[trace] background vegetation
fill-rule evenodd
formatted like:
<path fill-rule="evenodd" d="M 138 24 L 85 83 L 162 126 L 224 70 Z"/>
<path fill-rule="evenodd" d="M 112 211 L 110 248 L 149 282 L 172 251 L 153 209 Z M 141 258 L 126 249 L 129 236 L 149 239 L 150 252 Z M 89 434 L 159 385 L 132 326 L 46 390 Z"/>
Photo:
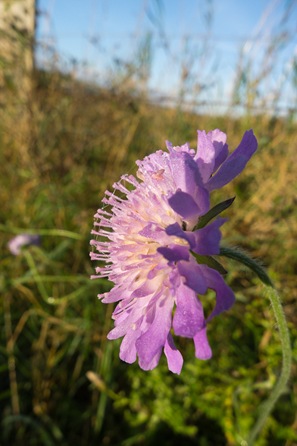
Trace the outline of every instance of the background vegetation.
<path fill-rule="evenodd" d="M 164 140 L 168 139 L 177 145 L 188 141 L 195 148 L 197 128 L 208 130 L 218 127 L 227 133 L 230 147 L 235 149 L 246 129 L 253 128 L 259 142 L 259 149 L 241 176 L 217 194 L 216 200 L 237 196 L 234 204 L 226 213 L 229 219 L 223 230 L 225 243 L 242 247 L 263 261 L 281 293 L 291 333 L 295 360 L 297 356 L 296 270 L 297 266 L 296 226 L 296 158 L 297 136 L 296 107 L 283 118 L 271 113 L 253 113 L 251 89 L 256 83 L 250 78 L 238 83 L 235 102 L 240 100 L 245 111 L 239 118 L 230 112 L 220 116 L 208 116 L 184 109 L 182 100 L 174 109 L 151 104 L 144 89 L 139 87 L 137 74 L 144 68 L 140 58 L 126 71 L 116 72 L 111 87 L 104 89 L 80 82 L 55 70 L 34 72 L 29 102 L 17 102 L 17 92 L 11 85 L 6 91 L 5 104 L 0 113 L 0 197 L 1 205 L 0 228 L 0 289 L 1 293 L 0 310 L 0 406 L 1 418 L 0 443 L 4 445 L 76 445 L 80 446 L 105 445 L 137 446 L 142 445 L 186 445 L 217 446 L 242 444 L 255 420 L 257 407 L 269 394 L 280 372 L 281 350 L 272 313 L 258 280 L 242 267 L 226 260 L 227 280 L 236 293 L 237 301 L 232 309 L 210 324 L 209 335 L 214 357 L 205 363 L 194 359 L 194 348 L 188 340 L 180 340 L 186 362 L 180 377 L 168 372 L 164 357 L 156 369 L 150 372 L 141 371 L 137 364 L 127 365 L 118 359 L 119 342 L 105 340 L 111 325 L 112 306 L 100 304 L 96 294 L 109 289 L 110 284 L 103 280 L 89 281 L 93 268 L 89 260 L 89 243 L 94 214 L 104 193 L 123 172 L 136 172 L 134 161 L 158 148 L 164 148 Z M 289 391 L 281 397 L 256 444 L 260 446 L 297 445 L 296 388 L 296 362 L 294 362 Z M 41 247 L 31 246 L 15 257 L 7 250 L 7 243 L 14 235 L 25 232 L 41 234 Z M 23 113 L 29 113 L 30 120 L 21 120 Z"/>

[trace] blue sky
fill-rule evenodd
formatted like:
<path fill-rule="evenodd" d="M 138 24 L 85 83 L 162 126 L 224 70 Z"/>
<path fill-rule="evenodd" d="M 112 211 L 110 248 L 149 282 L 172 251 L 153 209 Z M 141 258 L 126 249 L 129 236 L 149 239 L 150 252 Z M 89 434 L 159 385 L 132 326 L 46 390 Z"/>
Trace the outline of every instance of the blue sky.
<path fill-rule="evenodd" d="M 292 91 L 288 74 L 293 58 L 297 56 L 297 1 L 289 0 L 113 0 L 38 0 L 39 11 L 37 39 L 41 42 L 52 45 L 61 57 L 62 63 L 66 68 L 72 58 L 77 60 L 79 76 L 91 78 L 100 83 L 106 83 L 118 68 L 116 60 L 129 63 L 136 60 L 141 42 L 151 33 L 151 56 L 149 88 L 159 94 L 172 96 L 181 90 L 183 73 L 187 80 L 186 86 L 190 92 L 188 98 L 201 98 L 212 102 L 228 101 L 230 96 L 236 75 L 240 51 L 243 51 L 244 60 L 250 60 L 251 72 L 256 76 L 268 59 L 264 56 L 270 41 L 281 31 L 289 33 L 289 37 L 283 43 L 270 70 L 266 85 L 259 88 L 276 89 L 282 82 L 282 102 L 287 103 L 292 97 Z M 285 24 L 280 23 L 283 13 L 290 4 L 293 4 Z M 39 50 L 38 58 L 43 64 L 49 56 L 45 50 Z"/>

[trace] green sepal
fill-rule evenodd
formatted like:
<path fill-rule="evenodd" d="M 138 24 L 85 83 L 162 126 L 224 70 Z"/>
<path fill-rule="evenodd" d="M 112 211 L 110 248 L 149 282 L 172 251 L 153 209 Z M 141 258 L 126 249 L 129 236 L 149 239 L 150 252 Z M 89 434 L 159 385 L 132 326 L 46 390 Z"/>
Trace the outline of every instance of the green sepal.
<path fill-rule="evenodd" d="M 207 256 L 199 255 L 192 251 L 191 252 L 191 253 L 195 258 L 196 259 L 198 264 L 205 264 L 211 268 L 216 270 L 222 275 L 228 274 L 227 273 L 227 272 L 223 266 L 215 259 L 211 256 Z"/>
<path fill-rule="evenodd" d="M 208 222 L 214 218 L 226 209 L 231 206 L 231 205 L 235 199 L 235 197 L 228 199 L 216 205 L 205 214 L 204 215 L 200 217 L 198 222 L 194 228 L 193 231 L 200 229 L 206 226 Z"/>

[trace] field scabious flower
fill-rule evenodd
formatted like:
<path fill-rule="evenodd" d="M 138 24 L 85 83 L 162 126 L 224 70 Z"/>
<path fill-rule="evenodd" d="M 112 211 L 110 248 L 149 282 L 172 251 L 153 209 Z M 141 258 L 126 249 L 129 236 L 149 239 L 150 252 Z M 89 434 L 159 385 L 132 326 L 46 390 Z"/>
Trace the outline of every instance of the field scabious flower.
<path fill-rule="evenodd" d="M 138 169 L 135 177 L 131 175 L 123 175 L 120 181 L 113 185 L 114 193 L 107 191 L 102 201 L 106 206 L 96 212 L 93 233 L 96 237 L 92 242 L 91 260 L 104 262 L 105 266 L 97 266 L 95 278 L 106 277 L 115 284 L 110 292 L 99 295 L 104 303 L 118 302 L 113 315 L 115 325 L 108 335 L 109 340 L 123 337 L 120 349 L 120 358 L 130 364 L 137 360 L 143 370 L 150 370 L 157 366 L 164 349 L 170 371 L 180 373 L 183 363 L 182 355 L 175 346 L 172 334 L 193 339 L 196 358 L 209 359 L 212 353 L 207 339 L 206 324 L 210 319 L 231 307 L 235 296 L 211 261 L 211 256 L 219 254 L 221 234 L 220 229 L 225 220 L 219 217 L 202 226 L 198 224 L 210 210 L 210 192 L 225 185 L 241 172 L 258 145 L 252 131 L 246 132 L 238 148 L 229 156 L 225 133 L 217 130 L 208 133 L 198 131 L 198 147 L 196 152 L 187 144 L 175 147 L 167 141 L 168 152 L 158 151 L 137 162 Z M 216 294 L 216 303 L 211 314 L 206 319 L 199 296 L 204 295 L 210 287 Z"/>
<path fill-rule="evenodd" d="M 20 254 L 23 247 L 33 245 L 37 245 L 37 247 L 40 243 L 40 236 L 38 235 L 22 233 L 14 237 L 8 242 L 7 246 L 9 250 L 12 254 L 16 256 Z"/>

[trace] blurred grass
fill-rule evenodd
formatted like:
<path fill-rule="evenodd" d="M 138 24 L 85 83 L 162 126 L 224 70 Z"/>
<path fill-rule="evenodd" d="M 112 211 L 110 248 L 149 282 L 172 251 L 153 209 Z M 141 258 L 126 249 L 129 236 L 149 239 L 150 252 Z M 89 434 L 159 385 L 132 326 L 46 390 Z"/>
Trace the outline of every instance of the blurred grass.
<path fill-rule="evenodd" d="M 106 335 L 111 327 L 111 307 L 99 303 L 95 296 L 111 286 L 104 280 L 89 281 L 93 269 L 88 255 L 93 216 L 105 191 L 125 172 L 136 172 L 134 161 L 164 146 L 165 138 L 177 145 L 188 141 L 195 148 L 197 128 L 209 130 L 217 127 L 227 132 L 230 149 L 236 148 L 246 128 L 253 128 L 259 142 L 259 149 L 242 175 L 214 197 L 215 202 L 237 195 L 234 204 L 225 214 L 230 218 L 223 230 L 225 244 L 241 246 L 263 261 L 281 293 L 292 337 L 295 359 L 297 354 L 296 277 L 297 262 L 296 185 L 296 165 L 297 125 L 294 120 L 265 115 L 245 115 L 237 119 L 227 116 L 207 116 L 151 105 L 143 95 L 138 95 L 126 88 L 105 90 L 77 82 L 67 75 L 38 71 L 35 75 L 30 103 L 22 105 L 30 115 L 30 129 L 23 131 L 26 139 L 18 137 L 22 131 L 8 107 L 0 112 L 0 197 L 2 210 L 0 220 L 1 269 L 0 286 L 2 298 L 0 304 L 1 337 L 0 358 L 1 444 L 6 445 L 143 445 L 238 445 L 245 438 L 254 421 L 256 409 L 274 385 L 281 363 L 281 351 L 269 303 L 263 297 L 261 286 L 251 273 L 228 260 L 224 263 L 229 272 L 227 280 L 236 292 L 237 301 L 233 309 L 210 325 L 209 332 L 214 358 L 206 362 L 195 360 L 192 343 L 182 339 L 178 341 L 185 355 L 185 366 L 180 377 L 169 374 L 163 357 L 158 368 L 150 372 L 142 372 L 136 364 L 128 365 L 118 360 L 119 342 L 107 342 Z M 296 366 L 295 362 L 290 388 L 280 400 L 256 444 L 260 446 L 297 445 L 296 392 Z M 11 255 L 6 246 L 9 239 L 19 232 L 32 232 L 42 235 L 42 247 L 30 247 L 17 257 Z"/>

